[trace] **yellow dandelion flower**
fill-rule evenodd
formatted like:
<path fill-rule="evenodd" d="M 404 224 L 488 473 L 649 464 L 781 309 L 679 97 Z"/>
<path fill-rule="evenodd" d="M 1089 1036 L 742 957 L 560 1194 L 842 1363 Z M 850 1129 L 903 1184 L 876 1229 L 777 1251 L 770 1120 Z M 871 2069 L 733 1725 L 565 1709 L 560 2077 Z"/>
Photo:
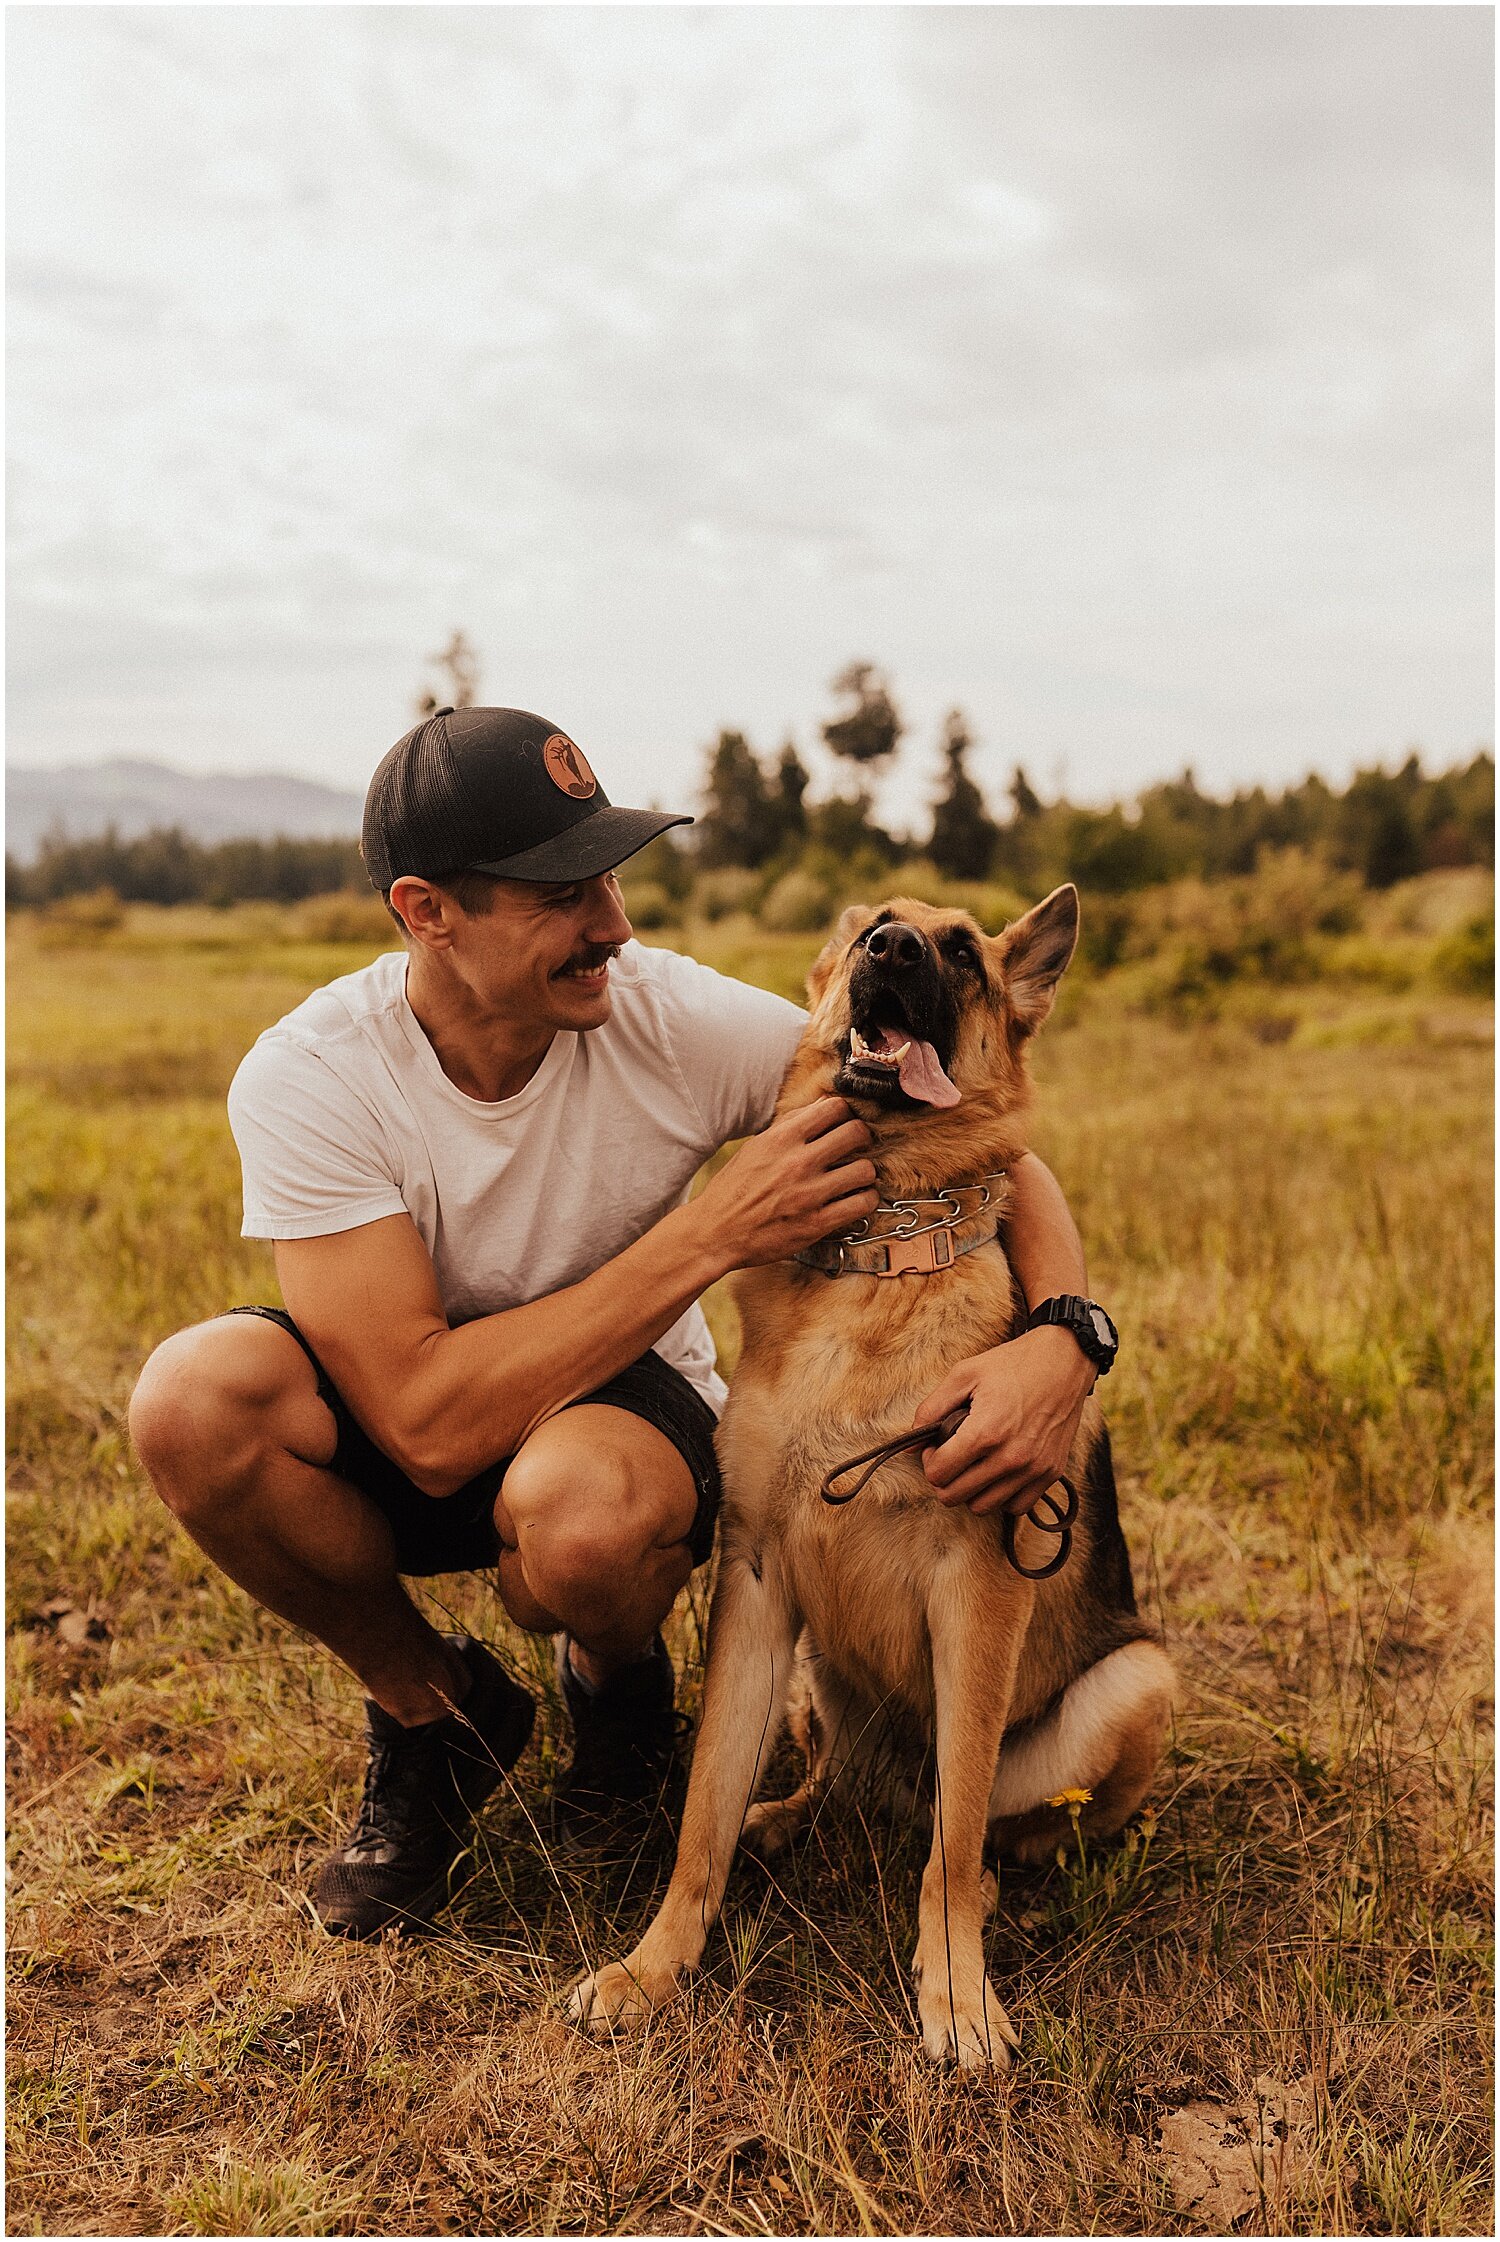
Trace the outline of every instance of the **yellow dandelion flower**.
<path fill-rule="evenodd" d="M 1070 1788 L 1063 1791 L 1047 1800 L 1049 1806 L 1055 1808 L 1065 1808 L 1081 1807 L 1092 1802 L 1092 1791 L 1087 1788 Z"/>

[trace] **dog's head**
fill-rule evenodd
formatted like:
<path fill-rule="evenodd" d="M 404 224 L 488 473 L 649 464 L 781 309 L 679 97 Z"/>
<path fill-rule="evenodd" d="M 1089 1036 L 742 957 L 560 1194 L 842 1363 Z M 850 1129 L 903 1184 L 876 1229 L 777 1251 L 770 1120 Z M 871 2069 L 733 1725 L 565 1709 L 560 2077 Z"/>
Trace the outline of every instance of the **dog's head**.
<path fill-rule="evenodd" d="M 802 1044 L 798 1086 L 809 1097 L 832 1088 L 873 1124 L 886 1117 L 912 1121 L 968 1103 L 994 1114 L 1010 1111 L 1024 1096 L 1024 1046 L 1050 1013 L 1056 988 L 1076 945 L 1079 920 L 1077 891 L 1065 884 L 997 936 L 989 938 L 970 915 L 899 897 L 880 907 L 849 906 L 809 974 L 810 1026 Z"/>

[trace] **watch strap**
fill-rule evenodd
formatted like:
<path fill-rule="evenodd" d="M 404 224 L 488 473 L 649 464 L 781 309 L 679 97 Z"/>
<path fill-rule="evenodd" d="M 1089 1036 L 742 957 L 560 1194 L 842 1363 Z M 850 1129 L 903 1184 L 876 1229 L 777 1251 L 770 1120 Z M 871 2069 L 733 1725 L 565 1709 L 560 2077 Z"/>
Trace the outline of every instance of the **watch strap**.
<path fill-rule="evenodd" d="M 1095 1303 L 1077 1295 L 1060 1295 L 1046 1300 L 1030 1311 L 1025 1328 L 1029 1330 L 1055 1325 L 1069 1330 L 1102 1376 L 1108 1373 L 1118 1354 L 1118 1338 L 1113 1346 L 1101 1338 L 1094 1321 L 1095 1312 L 1105 1317 L 1111 1331 L 1115 1328 L 1107 1313 Z"/>

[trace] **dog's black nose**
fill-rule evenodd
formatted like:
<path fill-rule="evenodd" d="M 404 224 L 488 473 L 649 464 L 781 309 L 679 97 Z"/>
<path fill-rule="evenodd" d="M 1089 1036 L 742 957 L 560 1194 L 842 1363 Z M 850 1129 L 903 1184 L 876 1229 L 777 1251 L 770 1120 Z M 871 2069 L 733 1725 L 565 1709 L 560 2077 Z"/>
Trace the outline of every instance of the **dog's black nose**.
<path fill-rule="evenodd" d="M 874 928 L 865 940 L 865 953 L 875 963 L 894 968 L 907 968 L 921 963 L 926 954 L 926 943 L 918 930 L 905 922 L 889 921 Z"/>

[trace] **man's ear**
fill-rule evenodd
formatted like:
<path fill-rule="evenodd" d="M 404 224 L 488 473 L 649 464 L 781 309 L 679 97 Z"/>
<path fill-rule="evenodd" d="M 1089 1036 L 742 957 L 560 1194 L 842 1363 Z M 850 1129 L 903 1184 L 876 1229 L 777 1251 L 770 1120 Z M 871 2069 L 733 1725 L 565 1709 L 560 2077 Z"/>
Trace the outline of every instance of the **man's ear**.
<path fill-rule="evenodd" d="M 1023 1035 L 1031 1035 L 1044 1023 L 1053 1006 L 1057 985 L 1073 954 L 1079 932 L 1079 901 L 1076 888 L 1070 883 L 1060 886 L 1004 931 L 999 938 L 1000 963 L 1016 1025 Z"/>
<path fill-rule="evenodd" d="M 807 982 L 810 1004 L 815 1007 L 823 993 L 833 969 L 861 928 L 870 922 L 875 914 L 874 907 L 859 902 L 847 906 L 840 915 L 832 934 L 810 969 Z"/>
<path fill-rule="evenodd" d="M 414 876 L 404 875 L 391 885 L 389 900 L 410 939 L 432 949 L 451 947 L 452 935 L 451 920 L 444 893 L 432 883 Z"/>

